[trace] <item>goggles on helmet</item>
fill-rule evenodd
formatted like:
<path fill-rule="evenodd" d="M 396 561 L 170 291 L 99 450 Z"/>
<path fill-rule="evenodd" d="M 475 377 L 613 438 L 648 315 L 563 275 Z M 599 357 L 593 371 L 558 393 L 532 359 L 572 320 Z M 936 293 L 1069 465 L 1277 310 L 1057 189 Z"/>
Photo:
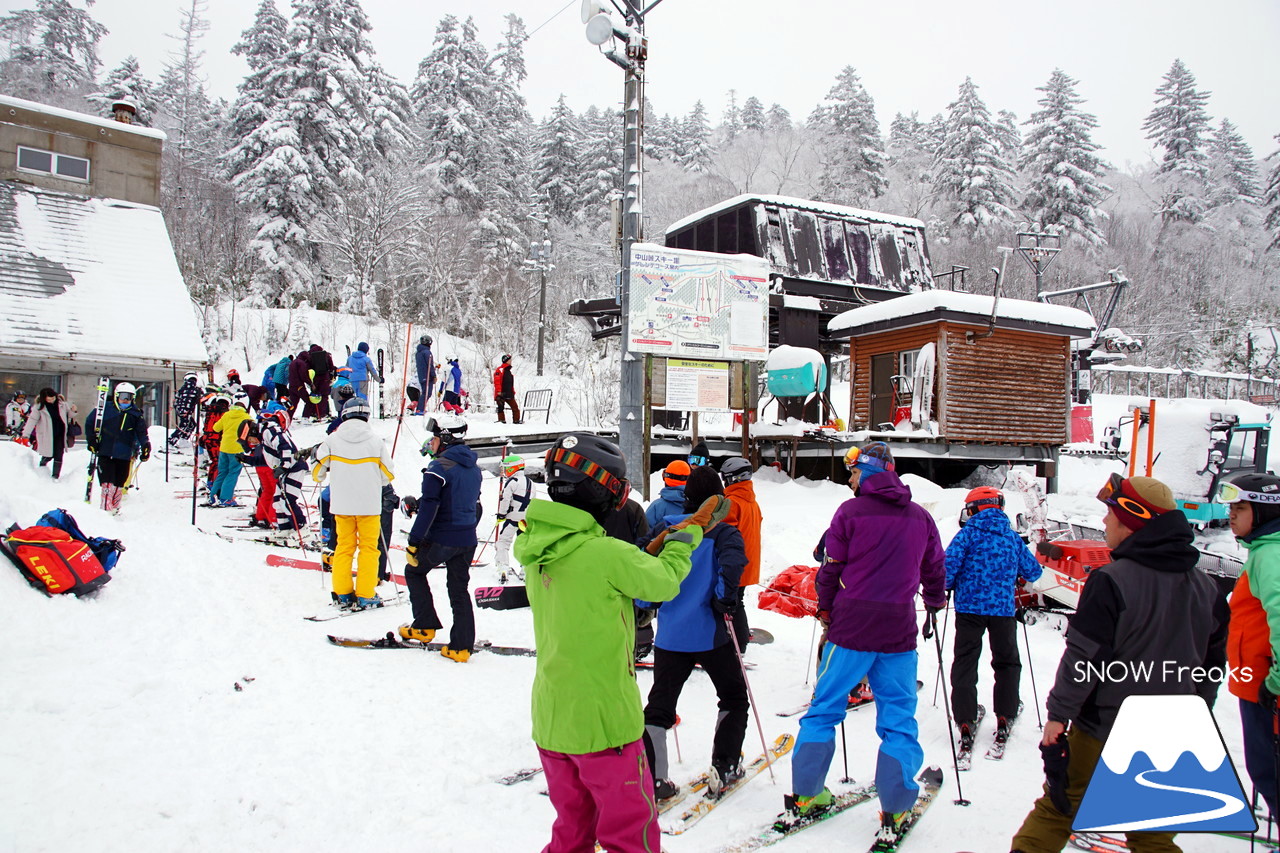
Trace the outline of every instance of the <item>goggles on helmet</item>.
<path fill-rule="evenodd" d="M 1220 485 L 1218 492 L 1217 500 L 1222 503 L 1234 503 L 1242 501 L 1280 505 L 1280 493 L 1265 493 L 1245 490 L 1233 483 L 1225 482 Z"/>
<path fill-rule="evenodd" d="M 117 392 L 115 396 L 118 402 L 131 403 L 134 399 L 134 394 L 129 392 Z"/>
<path fill-rule="evenodd" d="M 554 447 L 547 451 L 546 466 L 549 471 L 554 463 L 561 463 L 578 470 L 604 487 L 614 499 L 614 506 L 620 509 L 626 502 L 631 487 L 628 481 L 617 477 L 603 467 L 581 455 L 563 447 Z"/>
<path fill-rule="evenodd" d="M 860 464 L 868 469 L 878 471 L 893 470 L 893 467 L 881 458 L 867 455 L 858 447 L 854 446 L 847 451 L 844 457 L 844 464 L 847 470 L 852 470 Z"/>

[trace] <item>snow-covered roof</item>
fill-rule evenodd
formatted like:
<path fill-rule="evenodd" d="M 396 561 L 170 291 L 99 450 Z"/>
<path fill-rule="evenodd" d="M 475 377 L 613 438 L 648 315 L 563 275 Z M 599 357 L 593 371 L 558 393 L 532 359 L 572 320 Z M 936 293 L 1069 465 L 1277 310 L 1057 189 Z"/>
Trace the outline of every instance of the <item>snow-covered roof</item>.
<path fill-rule="evenodd" d="M 853 217 L 868 221 L 886 223 L 924 230 L 925 225 L 920 219 L 896 216 L 844 206 L 785 196 L 769 195 L 742 194 L 694 213 L 667 226 L 664 234 L 669 235 L 696 222 L 723 211 L 731 209 L 745 203 L 756 202 L 846 217 Z"/>
<path fill-rule="evenodd" d="M 163 131 L 157 129 L 128 124 L 111 119 L 104 118 L 0 94 L 0 106 L 18 108 L 60 118 L 72 120 L 116 131 L 135 134 L 164 141 L 167 137 Z"/>
<path fill-rule="evenodd" d="M 841 336 L 900 328 L 943 320 L 983 325 L 990 321 L 993 308 L 993 296 L 944 290 L 930 290 L 905 295 L 847 311 L 834 317 L 826 326 L 832 336 Z M 996 323 L 998 327 L 1041 328 L 1046 332 L 1081 337 L 1092 335 L 1096 327 L 1094 319 L 1087 312 L 1066 306 L 1000 297 L 996 306 Z"/>
<path fill-rule="evenodd" d="M 77 196 L 0 180 L 0 361 L 39 359 L 64 364 L 78 362 L 135 366 L 202 365 L 209 357 L 159 208 L 115 200 Z"/>

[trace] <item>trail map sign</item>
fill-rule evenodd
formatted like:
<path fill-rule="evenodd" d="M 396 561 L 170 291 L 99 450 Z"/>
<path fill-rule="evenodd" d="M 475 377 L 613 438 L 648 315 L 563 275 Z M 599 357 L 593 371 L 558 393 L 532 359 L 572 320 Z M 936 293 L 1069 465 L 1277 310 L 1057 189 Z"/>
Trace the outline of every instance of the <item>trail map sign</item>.
<path fill-rule="evenodd" d="M 668 248 L 651 244 L 633 244 L 631 251 L 631 287 L 628 350 L 674 357 L 744 361 L 764 361 L 768 354 L 768 288 L 770 268 L 766 260 L 752 255 L 730 255 Z"/>

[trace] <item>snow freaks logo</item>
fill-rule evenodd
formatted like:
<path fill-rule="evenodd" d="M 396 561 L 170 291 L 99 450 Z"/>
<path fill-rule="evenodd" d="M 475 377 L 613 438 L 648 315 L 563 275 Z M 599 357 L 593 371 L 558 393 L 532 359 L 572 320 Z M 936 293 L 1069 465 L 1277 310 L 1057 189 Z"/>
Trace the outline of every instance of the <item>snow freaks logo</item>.
<path fill-rule="evenodd" d="M 1217 725 L 1204 701 L 1197 695 L 1135 696 L 1125 698 L 1073 823 L 1074 831 L 1253 832 L 1258 828 Z"/>

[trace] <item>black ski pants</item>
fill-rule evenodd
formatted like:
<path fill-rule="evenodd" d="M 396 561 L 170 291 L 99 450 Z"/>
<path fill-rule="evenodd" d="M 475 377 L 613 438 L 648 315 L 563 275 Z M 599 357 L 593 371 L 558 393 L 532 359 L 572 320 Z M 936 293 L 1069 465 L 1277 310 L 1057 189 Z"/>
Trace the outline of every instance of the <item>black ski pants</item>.
<path fill-rule="evenodd" d="M 726 642 L 712 650 L 700 652 L 677 652 L 655 647 L 653 683 L 644 712 L 646 725 L 669 729 L 675 724 L 678 699 L 686 682 L 696 665 L 701 665 L 711 680 L 717 693 L 719 710 L 712 749 L 712 761 L 716 763 L 733 764 L 739 760 L 747 728 L 750 704 L 744 674 L 732 643 Z M 646 736 L 646 743 L 652 763 L 652 748 Z"/>
<path fill-rule="evenodd" d="M 978 665 L 982 650 L 984 634 L 990 634 L 991 664 L 995 679 L 993 704 L 996 715 L 1011 718 L 1017 715 L 1019 700 L 1019 686 L 1021 667 L 1017 642 L 1017 622 L 1013 616 L 991 616 L 956 612 L 953 664 L 951 670 L 953 715 L 958 724 L 973 721 L 977 713 L 977 695 Z"/>
<path fill-rule="evenodd" d="M 97 459 L 99 482 L 103 485 L 112 485 L 123 488 L 128 478 L 133 460 L 129 458 L 120 459 L 99 455 Z"/>
<path fill-rule="evenodd" d="M 427 576 L 429 570 L 443 565 L 446 569 L 446 587 L 453 618 L 448 646 L 452 650 L 473 650 L 475 639 L 474 613 L 468 588 L 470 567 L 477 545 L 457 547 L 424 542 L 418 552 L 419 566 L 406 566 L 405 574 L 413 615 L 413 628 L 439 629 L 443 627 L 437 614 Z"/>
<path fill-rule="evenodd" d="M 738 607 L 732 613 L 733 630 L 740 652 L 745 653 L 750 637 L 750 630 L 745 605 L 745 587 L 738 587 L 737 594 Z"/>

